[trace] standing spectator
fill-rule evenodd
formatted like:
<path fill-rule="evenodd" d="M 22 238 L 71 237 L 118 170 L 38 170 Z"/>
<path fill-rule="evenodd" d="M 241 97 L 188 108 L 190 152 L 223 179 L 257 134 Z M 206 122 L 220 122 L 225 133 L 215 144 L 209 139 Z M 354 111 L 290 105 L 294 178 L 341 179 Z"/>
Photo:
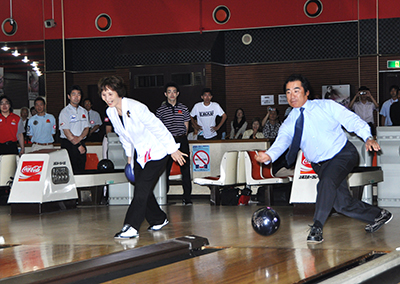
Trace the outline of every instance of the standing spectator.
<path fill-rule="evenodd" d="M 79 105 L 82 94 L 82 90 L 80 86 L 74 85 L 69 90 L 67 95 L 70 102 L 64 109 L 62 109 L 59 115 L 59 124 L 61 143 L 61 148 L 67 150 L 74 173 L 82 172 L 85 168 L 86 158 L 86 148 L 84 139 L 85 139 L 89 131 L 90 125 L 87 111 Z"/>
<path fill-rule="evenodd" d="M 102 121 L 99 113 L 96 111 L 92 109 L 92 103 L 91 99 L 87 98 L 83 100 L 83 105 L 85 109 L 86 109 L 88 113 L 88 117 L 90 124 L 90 128 L 86 141 L 95 142 L 101 142 L 100 132 L 100 128 L 102 124 Z"/>
<path fill-rule="evenodd" d="M 108 157 L 108 141 L 107 134 L 114 132 L 114 130 L 110 121 L 107 115 L 105 115 L 104 122 L 103 120 L 105 127 L 105 134 L 103 138 L 102 145 L 102 149 L 103 159 L 107 159 Z"/>
<path fill-rule="evenodd" d="M 389 90 L 390 90 L 390 92 L 391 98 L 383 103 L 380 113 L 381 116 L 382 114 L 381 121 L 381 126 L 392 126 L 392 122 L 390 116 L 390 107 L 393 103 L 398 101 L 398 97 L 399 87 L 396 85 L 392 85 Z"/>
<path fill-rule="evenodd" d="M 49 149 L 54 148 L 53 144 L 54 140 L 54 135 L 56 132 L 56 121 L 53 115 L 45 112 L 45 100 L 41 97 L 37 97 L 34 102 L 34 106 L 37 112 L 37 114 L 31 117 L 28 121 L 27 134 L 30 138 L 32 142 L 32 151 L 36 151 L 42 149 Z"/>
<path fill-rule="evenodd" d="M 29 109 L 26 107 L 22 107 L 20 111 L 20 116 L 23 124 L 24 130 L 25 131 L 23 135 L 24 135 L 24 139 L 27 143 L 29 141 L 29 137 L 27 135 L 27 129 L 28 123 Z"/>
<path fill-rule="evenodd" d="M 231 122 L 231 126 L 230 139 L 241 139 L 242 137 L 244 132 L 246 131 L 247 127 L 246 117 L 245 116 L 244 111 L 242 108 L 238 108 L 235 113 L 235 117 L 234 118 Z"/>
<path fill-rule="evenodd" d="M 189 126 L 190 116 L 188 108 L 177 100 L 180 93 L 178 85 L 172 82 L 171 82 L 167 84 L 166 83 L 164 95 L 166 96 L 166 101 L 156 110 L 156 115 L 163 123 L 168 130 L 173 136 L 176 143 L 180 143 L 180 147 L 179 150 L 183 153 L 187 154 L 186 161 L 183 165 L 180 166 L 182 177 L 182 185 L 184 193 L 182 201 L 183 205 L 192 205 L 191 196 L 192 188 L 190 170 L 189 151 L 189 144 L 187 134 Z M 169 190 L 169 176 L 173 162 L 173 159 L 170 157 L 167 162 L 166 170 L 167 182 L 167 193 Z"/>
<path fill-rule="evenodd" d="M 274 139 L 275 139 L 278 134 L 279 129 L 281 124 L 279 120 L 279 112 L 276 108 L 272 108 L 270 107 L 266 115 L 263 119 L 262 121 L 263 133 L 265 138 Z"/>
<path fill-rule="evenodd" d="M 375 136 L 376 134 L 376 129 L 374 123 L 374 110 L 379 110 L 379 105 L 376 101 L 372 96 L 368 87 L 364 86 L 361 86 L 351 102 L 350 101 L 349 108 L 355 111 L 355 113 L 360 116 L 360 118 L 367 122 L 370 126 L 372 135 Z"/>
<path fill-rule="evenodd" d="M 153 191 L 155 185 L 159 177 L 164 170 L 168 159 L 168 155 L 171 155 L 172 159 L 182 165 L 185 161 L 186 155 L 178 150 L 179 146 L 175 141 L 172 135 L 156 116 L 148 110 L 147 106 L 135 100 L 129 98 L 125 98 L 126 91 L 122 77 L 113 76 L 103 78 L 98 82 L 99 92 L 103 100 L 108 104 L 107 115 L 111 121 L 116 133 L 117 133 L 127 156 L 129 165 L 134 172 L 135 180 L 135 194 L 126 214 L 123 227 L 114 237 L 118 239 L 128 239 L 138 237 L 141 224 L 146 219 L 151 226 L 147 230 L 156 231 L 161 229 L 169 223 L 166 213 L 160 208 L 155 198 Z"/>
<path fill-rule="evenodd" d="M 193 108 L 190 114 L 193 125 L 198 131 L 202 131 L 202 138 L 199 134 L 198 138 L 199 140 L 204 139 L 217 139 L 217 132 L 222 126 L 227 119 L 227 115 L 223 110 L 218 103 L 211 101 L 213 97 L 211 89 L 205 88 L 203 90 L 201 98 L 203 99 L 203 102 L 196 103 Z M 219 124 L 216 126 L 216 116 L 221 116 L 222 118 Z M 193 119 L 197 116 L 197 120 Z"/>
<path fill-rule="evenodd" d="M 245 131 L 242 137 L 242 139 L 263 139 L 264 137 L 263 133 L 261 131 L 261 121 L 259 117 L 257 117 L 253 119 L 252 124 L 252 128 Z"/>
<path fill-rule="evenodd" d="M 25 150 L 24 138 L 23 134 L 24 132 L 24 128 L 21 120 L 19 116 L 13 113 L 13 109 L 11 100 L 7 96 L 3 95 L 0 98 L 0 111 L 1 109 L 0 118 L 0 155 L 9 154 L 14 154 L 18 155 L 18 149 L 17 140 L 19 143 L 21 148 L 20 155 L 24 154 Z"/>
<path fill-rule="evenodd" d="M 27 126 L 27 124 L 29 113 L 29 109 L 26 107 L 22 107 L 20 111 L 20 115 L 24 128 L 25 130 Z"/>
<path fill-rule="evenodd" d="M 33 105 L 30 109 L 31 116 L 33 116 L 37 114 L 37 112 L 34 106 Z"/>

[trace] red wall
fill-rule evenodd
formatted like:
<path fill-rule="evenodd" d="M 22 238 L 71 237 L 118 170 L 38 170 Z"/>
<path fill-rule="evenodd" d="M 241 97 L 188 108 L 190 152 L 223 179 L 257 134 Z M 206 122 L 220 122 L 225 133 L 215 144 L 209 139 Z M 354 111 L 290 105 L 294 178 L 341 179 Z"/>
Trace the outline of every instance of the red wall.
<path fill-rule="evenodd" d="M 212 0 L 154 0 L 150 1 L 134 0 L 129 1 L 123 0 L 106 1 L 102 0 L 54 0 L 54 16 L 57 26 L 46 30 L 42 21 L 52 18 L 52 0 L 31 0 L 29 1 L 13 1 L 13 17 L 18 23 L 17 33 L 13 36 L 7 36 L 0 32 L 0 41 L 25 41 L 62 38 L 62 11 L 64 15 L 64 22 L 65 38 L 111 37 L 118 36 L 189 32 L 262 27 L 322 23 L 358 20 L 358 15 L 362 19 L 376 18 L 376 7 L 378 0 L 321 0 L 324 9 L 318 18 L 308 18 L 303 11 L 306 0 L 253 0 L 249 1 L 235 0 L 216 1 Z M 379 18 L 392 18 L 399 17 L 400 1 L 396 0 L 379 0 Z M 213 10 L 220 5 L 226 5 L 232 14 L 230 20 L 224 25 L 217 24 L 212 17 Z M 112 19 L 112 27 L 106 32 L 99 32 L 95 26 L 95 18 L 102 13 L 107 13 Z M 10 17 L 10 1 L 2 0 L 1 5 L 0 18 L 1 22 Z"/>

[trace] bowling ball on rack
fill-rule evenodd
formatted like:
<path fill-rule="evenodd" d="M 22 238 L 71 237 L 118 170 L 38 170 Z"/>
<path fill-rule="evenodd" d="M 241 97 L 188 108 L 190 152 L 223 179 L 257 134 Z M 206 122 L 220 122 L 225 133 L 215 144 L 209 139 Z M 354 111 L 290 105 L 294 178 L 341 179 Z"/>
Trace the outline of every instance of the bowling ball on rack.
<path fill-rule="evenodd" d="M 259 234 L 264 236 L 268 236 L 273 234 L 279 229 L 280 223 L 280 218 L 277 212 L 273 209 L 269 207 L 264 207 L 266 208 L 261 208 L 257 210 L 253 213 L 251 221 L 253 229 Z"/>
<path fill-rule="evenodd" d="M 130 164 L 127 163 L 125 167 L 125 173 L 126 177 L 130 182 L 134 183 L 135 181 L 134 169 L 132 168 Z"/>
<path fill-rule="evenodd" d="M 113 172 L 114 170 L 114 165 L 112 161 L 108 159 L 104 159 L 100 160 L 97 166 L 97 170 L 103 172 Z"/>

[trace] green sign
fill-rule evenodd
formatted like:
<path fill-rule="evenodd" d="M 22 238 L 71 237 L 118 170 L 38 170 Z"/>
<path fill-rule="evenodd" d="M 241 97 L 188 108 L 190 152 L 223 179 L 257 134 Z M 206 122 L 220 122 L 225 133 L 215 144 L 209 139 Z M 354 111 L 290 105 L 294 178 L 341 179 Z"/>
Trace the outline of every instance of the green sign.
<path fill-rule="evenodd" d="M 388 60 L 387 63 L 387 68 L 400 68 L 400 60 Z"/>

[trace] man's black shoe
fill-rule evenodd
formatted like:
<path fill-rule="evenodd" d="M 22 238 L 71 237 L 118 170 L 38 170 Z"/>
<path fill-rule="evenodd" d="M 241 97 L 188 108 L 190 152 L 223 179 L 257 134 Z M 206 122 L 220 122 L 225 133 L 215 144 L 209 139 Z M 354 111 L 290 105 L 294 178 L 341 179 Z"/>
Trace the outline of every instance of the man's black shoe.
<path fill-rule="evenodd" d="M 366 225 L 365 230 L 366 231 L 371 233 L 376 231 L 381 228 L 384 224 L 386 224 L 392 220 L 393 216 L 394 215 L 387 210 L 383 209 L 382 209 L 380 214 L 376 219 L 375 217 L 374 223 L 368 224 Z"/>
<path fill-rule="evenodd" d="M 310 225 L 310 232 L 307 238 L 307 242 L 319 243 L 323 242 L 324 239 L 323 238 L 322 228 Z"/>

